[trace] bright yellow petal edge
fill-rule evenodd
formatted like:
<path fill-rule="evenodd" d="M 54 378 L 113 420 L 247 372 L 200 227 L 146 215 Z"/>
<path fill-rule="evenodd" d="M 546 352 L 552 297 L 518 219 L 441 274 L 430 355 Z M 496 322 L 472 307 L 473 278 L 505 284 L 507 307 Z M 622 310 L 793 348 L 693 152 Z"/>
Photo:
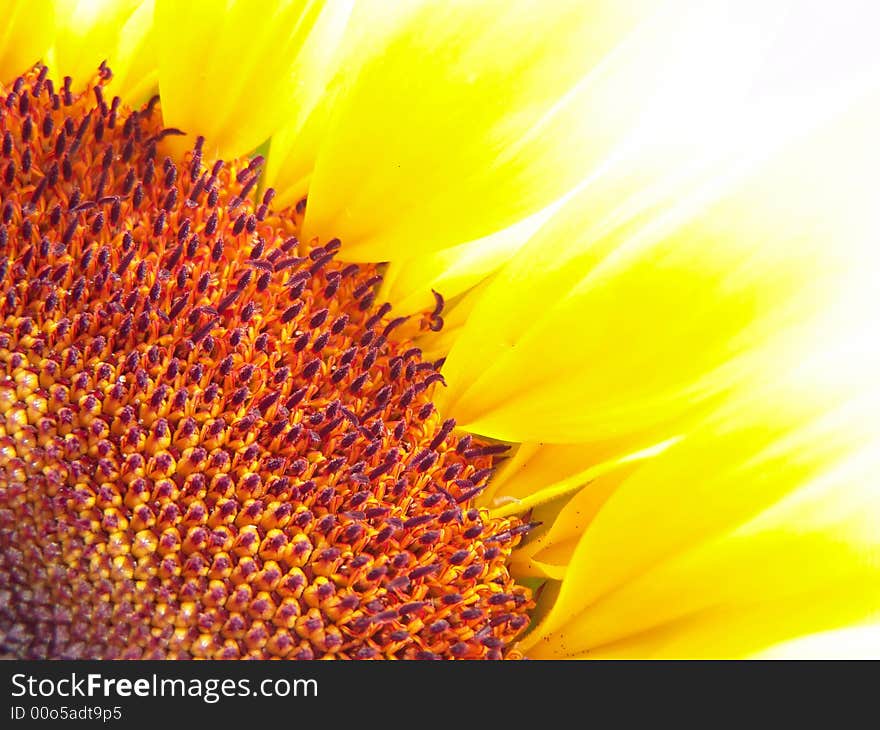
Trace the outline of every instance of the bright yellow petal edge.
<path fill-rule="evenodd" d="M 815 90 L 778 97 L 774 83 L 749 87 L 753 102 L 716 132 L 687 138 L 674 145 L 661 125 L 656 136 L 597 176 L 520 250 L 486 287 L 442 368 L 449 388 L 439 394 L 440 406 L 465 429 L 510 442 L 590 443 L 654 433 L 658 442 L 681 431 L 681 421 L 708 407 L 729 388 L 745 387 L 797 361 L 803 353 L 822 348 L 841 322 L 864 320 L 865 314 L 852 304 L 854 291 L 869 286 L 878 259 L 875 178 L 880 152 L 873 139 L 880 118 L 879 65 L 876 59 L 869 75 L 842 66 Z"/>
<path fill-rule="evenodd" d="M 0 15 L 3 19 L 0 29 L 0 82 L 7 83 L 18 76 L 38 61 L 43 59 L 54 37 L 56 27 L 55 4 L 52 0 L 1 0 L 0 5 Z"/>
<path fill-rule="evenodd" d="M 127 53 L 119 55 L 120 41 L 125 38 L 135 48 L 135 37 L 128 38 L 124 28 L 134 13 L 144 4 L 139 0 L 57 0 L 55 4 L 57 20 L 57 27 L 52 46 L 48 53 L 46 60 L 51 70 L 59 78 L 70 75 L 78 89 L 84 87 L 94 76 L 99 65 L 104 62 L 117 64 L 118 73 L 124 73 L 128 64 Z"/>
<path fill-rule="evenodd" d="M 187 135 L 169 140 L 171 147 L 180 154 L 192 146 L 197 135 L 204 135 L 210 147 L 205 151 L 223 157 L 235 157 L 250 153 L 280 128 L 285 117 L 297 105 L 293 77 L 302 49 L 321 14 L 323 4 L 306 0 L 200 0 L 190 3 L 157 0 L 155 8 L 155 36 L 158 50 L 159 84 L 164 119 L 167 125 L 183 130 Z"/>
<path fill-rule="evenodd" d="M 508 0 L 474 2 L 429 0 L 412 4 L 367 3 L 372 11 L 370 32 L 353 60 L 357 68 L 338 97 L 316 158 L 304 228 L 305 239 L 339 237 L 346 244 L 340 254 L 348 260 L 384 260 L 408 258 L 478 239 L 522 220 L 554 201 L 577 184 L 602 143 L 598 134 L 588 137 L 579 134 L 579 120 L 584 119 L 589 74 L 614 45 L 637 25 L 646 3 Z M 376 25 L 381 43 L 371 42 Z"/>
<path fill-rule="evenodd" d="M 839 629 L 880 618 L 880 481 L 880 391 L 866 387 L 836 406 L 836 394 L 819 403 L 810 391 L 811 378 L 803 378 L 795 387 L 781 383 L 730 404 L 687 437 L 608 488 L 595 515 L 582 514 L 578 531 L 567 534 L 578 542 L 565 568 L 559 596 L 544 619 L 524 641 L 522 648 L 531 657 L 674 657 L 678 658 L 750 656 L 803 635 Z M 575 498 L 560 514 L 560 538 L 585 505 Z M 602 489 L 600 481 L 584 490 Z"/>

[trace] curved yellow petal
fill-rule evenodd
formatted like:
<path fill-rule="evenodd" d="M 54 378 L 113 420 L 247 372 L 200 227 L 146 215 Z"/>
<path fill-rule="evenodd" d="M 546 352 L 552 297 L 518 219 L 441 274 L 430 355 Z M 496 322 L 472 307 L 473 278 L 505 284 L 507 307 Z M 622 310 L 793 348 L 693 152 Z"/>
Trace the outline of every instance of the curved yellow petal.
<path fill-rule="evenodd" d="M 784 637 L 821 631 L 825 625 L 847 624 L 864 620 L 865 612 L 875 612 L 879 599 L 876 575 L 852 580 L 828 581 L 813 591 L 806 590 L 787 598 L 748 601 L 731 608 L 708 609 L 681 618 L 622 641 L 577 652 L 558 652 L 547 647 L 529 653 L 530 658 L 602 659 L 737 659 L 762 658 L 763 647 Z M 725 577 L 716 573 L 704 578 L 723 582 Z M 797 564 L 795 554 L 787 556 L 792 566 Z M 779 564 L 779 570 L 789 570 L 789 564 Z M 676 584 L 674 588 L 682 592 L 687 588 Z M 760 566 L 760 556 L 753 555 L 756 564 Z M 799 658 L 782 654 L 779 658 Z M 764 586 L 758 583 L 756 591 Z"/>
<path fill-rule="evenodd" d="M 51 0 L 1 0 L 0 11 L 3 21 L 0 31 L 0 82 L 5 83 L 10 82 L 43 58 L 52 41 L 55 29 L 55 3 Z"/>
<path fill-rule="evenodd" d="M 675 423 L 739 384 L 795 364 L 804 350 L 827 342 L 842 322 L 865 318 L 859 299 L 875 286 L 871 275 L 878 263 L 875 176 L 880 160 L 880 149 L 871 142 L 880 119 L 880 98 L 875 92 L 862 98 L 834 87 L 827 96 L 813 95 L 810 116 L 751 117 L 752 127 L 733 119 L 732 146 L 707 144 L 697 154 L 689 139 L 680 142 L 695 153 L 663 174 L 642 175 L 645 165 L 667 158 L 664 145 L 642 147 L 639 154 L 610 166 L 514 257 L 487 289 L 449 355 L 443 371 L 450 388 L 440 396 L 442 407 L 467 430 L 510 441 L 588 442 L 652 431 L 675 432 Z M 802 103 L 787 108 L 805 111 Z"/>
<path fill-rule="evenodd" d="M 522 444 L 514 455 L 502 465 L 481 497 L 481 501 L 492 506 L 491 515 L 502 517 L 529 511 L 534 520 L 553 519 L 548 528 L 534 534 L 512 555 L 510 566 L 518 575 L 543 577 L 561 580 L 564 576 L 573 552 L 586 527 L 623 480 L 647 460 L 657 457 L 681 439 L 675 437 L 620 457 L 612 456 L 620 451 L 613 443 L 598 448 L 581 445 L 550 445 Z"/>
<path fill-rule="evenodd" d="M 114 75 L 107 87 L 108 94 L 118 95 L 130 106 L 137 107 L 149 100 L 158 90 L 158 57 L 156 49 L 154 18 L 155 0 L 143 0 L 130 16 L 119 32 L 116 46 L 109 56 L 109 64 Z"/>
<path fill-rule="evenodd" d="M 475 240 L 533 214 L 572 188 L 601 154 L 617 121 L 590 116 L 591 82 L 606 56 L 627 37 L 643 16 L 637 11 L 652 4 L 640 2 L 561 0 L 551 3 L 535 0 L 426 0 L 412 4 L 373 3 L 370 22 L 382 27 L 377 44 L 368 39 L 359 46 L 353 77 L 337 98 L 314 168 L 304 226 L 304 239 L 339 237 L 344 242 L 340 255 L 349 260 L 380 261 L 412 257 Z"/>
<path fill-rule="evenodd" d="M 429 359 L 435 360 L 446 356 L 457 338 L 463 332 L 471 313 L 485 290 L 491 284 L 491 276 L 450 302 L 446 303 L 442 313 L 443 327 L 438 331 L 430 331 L 408 334 L 413 338 L 416 345 L 422 349 L 424 355 Z M 407 336 L 408 332 L 403 331 L 399 336 Z"/>
<path fill-rule="evenodd" d="M 512 554 L 509 564 L 513 575 L 563 580 L 581 535 L 604 504 L 631 471 L 638 466 L 638 461 L 625 464 L 604 464 L 585 477 L 590 481 L 559 510 L 549 527 L 529 534 L 529 540 Z M 542 502 L 537 510 L 531 513 L 534 519 L 543 523 Z M 576 489 L 584 483 L 577 481 L 574 486 L 564 485 L 570 489 Z"/>
<path fill-rule="evenodd" d="M 390 262 L 377 298 L 391 303 L 399 314 L 408 314 L 432 309 L 435 303 L 431 291 L 436 291 L 447 299 L 452 299 L 472 288 L 496 271 L 538 231 L 562 206 L 562 200 L 517 223 L 480 239 L 413 258 Z"/>
<path fill-rule="evenodd" d="M 289 87 L 295 103 L 286 115 L 282 126 L 273 134 L 265 174 L 266 183 L 277 191 L 276 206 L 293 205 L 306 195 L 319 146 L 324 136 L 327 121 L 344 74 L 347 70 L 348 44 L 353 25 L 357 30 L 367 23 L 368 17 L 358 16 L 352 19 L 355 0 L 327 0 L 299 55 Z"/>
<path fill-rule="evenodd" d="M 183 130 L 187 136 L 171 138 L 174 151 L 181 152 L 191 147 L 198 134 L 206 137 L 205 151 L 224 157 L 235 157 L 251 152 L 274 133 L 296 102 L 291 80 L 302 47 L 321 12 L 322 3 L 306 0 L 198 0 L 181 4 L 172 0 L 156 0 L 155 17 L 157 51 L 159 58 L 159 84 L 165 125 Z"/>
<path fill-rule="evenodd" d="M 56 0 L 57 30 L 53 45 L 49 53 L 48 62 L 53 74 L 58 78 L 69 76 L 73 79 L 75 88 L 82 88 L 94 77 L 101 63 L 107 61 L 111 68 L 118 59 L 123 66 L 127 64 L 124 58 L 116 59 L 116 53 L 119 49 L 122 29 L 142 3 L 141 0 Z M 119 72 L 124 73 L 125 69 L 120 67 Z"/>
<path fill-rule="evenodd" d="M 814 634 L 776 645 L 758 654 L 755 658 L 762 659 L 871 659 L 876 660 L 880 655 L 880 623 L 876 622 L 868 624 Z"/>
<path fill-rule="evenodd" d="M 481 496 L 481 501 L 491 507 L 493 515 L 501 517 L 524 512 L 537 506 L 573 493 L 586 484 L 606 474 L 657 456 L 678 441 L 681 437 L 673 437 L 620 456 L 622 446 L 613 440 L 603 444 L 544 444 L 522 443 L 517 452 L 500 467 Z"/>
<path fill-rule="evenodd" d="M 796 637 L 864 622 L 880 612 L 880 486 L 875 478 L 880 462 L 880 393 L 867 391 L 828 413 L 816 413 L 815 406 L 795 401 L 801 389 L 779 385 L 727 408 L 699 432 L 644 465 L 618 486 L 589 523 L 570 558 L 558 598 L 544 620 L 522 643 L 531 657 L 717 657 L 750 655 Z"/>

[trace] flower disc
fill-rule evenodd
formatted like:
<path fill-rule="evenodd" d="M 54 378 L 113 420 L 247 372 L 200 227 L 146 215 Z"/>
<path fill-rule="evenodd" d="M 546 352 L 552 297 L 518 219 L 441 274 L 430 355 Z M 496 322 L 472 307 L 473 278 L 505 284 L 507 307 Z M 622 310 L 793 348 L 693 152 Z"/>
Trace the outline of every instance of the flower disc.
<path fill-rule="evenodd" d="M 527 526 L 514 519 L 491 519 L 471 504 L 489 476 L 496 448 L 457 437 L 429 402 L 433 385 L 443 379 L 417 349 L 387 339 L 400 320 L 388 320 L 390 306 L 374 307 L 375 267 L 336 264 L 339 241 L 308 247 L 297 241 L 297 214 L 271 210 L 271 189 L 253 204 L 261 161 L 205 163 L 199 142 L 182 166 L 159 154 L 160 141 L 177 130 L 162 129 L 157 103 L 135 112 L 103 99 L 101 79 L 88 94 L 72 94 L 69 80 L 57 91 L 40 66 L 0 95 L 0 649 L 28 658 L 320 658 L 498 658 L 517 655 L 511 640 L 525 628 L 532 597 L 509 577 L 505 561 Z"/>

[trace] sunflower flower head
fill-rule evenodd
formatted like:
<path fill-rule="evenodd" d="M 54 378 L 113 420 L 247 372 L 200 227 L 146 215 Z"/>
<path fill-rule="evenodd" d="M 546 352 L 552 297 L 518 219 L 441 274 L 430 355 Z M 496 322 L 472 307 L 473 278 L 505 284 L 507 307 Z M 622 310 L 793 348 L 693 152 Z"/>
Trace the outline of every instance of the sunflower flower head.
<path fill-rule="evenodd" d="M 0 32 L 0 652 L 30 657 L 536 658 L 765 656 L 875 643 L 880 619 L 880 497 L 875 478 L 880 443 L 876 170 L 880 164 L 880 59 L 868 0 L 784 0 L 771 8 L 758 0 L 557 0 L 198 0 L 0 0 L 5 26 Z"/>
<path fill-rule="evenodd" d="M 107 67 L 88 91 L 73 93 L 69 77 L 56 87 L 42 65 L 3 89 L 0 122 L 0 482 L 0 635 L 5 650 L 26 657 L 204 658 L 275 657 L 499 658 L 517 656 L 511 641 L 525 628 L 532 597 L 507 572 L 508 557 L 527 527 L 517 518 L 493 518 L 472 503 L 487 481 L 497 448 L 457 435 L 431 404 L 432 386 L 443 378 L 415 347 L 389 338 L 401 321 L 373 303 L 377 268 L 335 262 L 338 241 L 302 247 L 295 212 L 274 212 L 271 188 L 256 197 L 261 160 L 227 163 L 205 159 L 200 138 L 181 164 L 160 154 L 163 139 L 177 130 L 163 128 L 157 100 L 136 111 L 104 96 Z"/>

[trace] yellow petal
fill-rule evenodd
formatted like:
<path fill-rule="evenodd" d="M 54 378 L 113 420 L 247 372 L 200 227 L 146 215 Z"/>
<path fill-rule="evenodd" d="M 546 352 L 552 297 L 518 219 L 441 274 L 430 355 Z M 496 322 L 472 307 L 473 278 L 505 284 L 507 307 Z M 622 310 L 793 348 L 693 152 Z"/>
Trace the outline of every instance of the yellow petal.
<path fill-rule="evenodd" d="M 368 17 L 359 15 L 350 23 L 355 0 L 328 0 L 303 46 L 294 69 L 290 87 L 295 103 L 285 118 L 282 126 L 273 135 L 265 173 L 266 183 L 277 191 L 276 206 L 293 205 L 306 195 L 320 142 L 323 138 L 328 118 L 344 72 L 348 70 L 346 40 L 351 34 L 351 24 L 357 28 L 366 25 Z"/>
<path fill-rule="evenodd" d="M 509 227 L 477 240 L 414 258 L 390 262 L 377 298 L 392 303 L 397 314 L 409 314 L 432 309 L 435 302 L 431 293 L 433 289 L 449 301 L 472 288 L 496 271 L 518 250 L 562 207 L 560 202 L 553 204 L 533 215 Z"/>
<path fill-rule="evenodd" d="M 492 508 L 493 515 L 501 517 L 524 512 L 537 506 L 570 494 L 589 482 L 611 472 L 656 456 L 675 443 L 681 437 L 675 437 L 620 456 L 622 448 L 615 440 L 602 444 L 522 444 L 514 455 L 500 467 L 481 496 L 481 500 Z"/>
<path fill-rule="evenodd" d="M 749 92 L 760 102 L 725 123 L 726 144 L 712 136 L 698 145 L 698 130 L 672 141 L 661 128 L 654 140 L 613 163 L 521 250 L 486 290 L 443 367 L 449 390 L 440 396 L 442 407 L 466 429 L 507 441 L 591 442 L 660 430 L 663 438 L 677 431 L 676 423 L 738 384 L 797 363 L 802 351 L 827 342 L 842 322 L 865 317 L 857 300 L 868 292 L 878 259 L 875 178 L 880 149 L 871 142 L 880 119 L 876 73 L 870 90 L 857 68 L 850 78 L 782 104 L 759 84 Z M 687 162 L 665 166 L 670 147 Z M 775 111 L 767 119 L 760 113 L 769 103 Z"/>
<path fill-rule="evenodd" d="M 158 92 L 158 56 L 156 52 L 154 17 L 155 0 L 144 0 L 131 15 L 119 32 L 116 46 L 109 56 L 109 64 L 114 75 L 108 86 L 108 94 L 118 95 L 130 106 L 137 107 L 143 104 L 153 95 Z"/>
<path fill-rule="evenodd" d="M 494 506 L 490 514 L 501 517 L 531 511 L 532 518 L 540 521 L 549 518 L 554 520 L 549 528 L 530 536 L 529 540 L 513 554 L 510 566 L 519 575 L 544 577 L 561 580 L 564 576 L 572 554 L 583 532 L 595 515 L 621 482 L 645 461 L 657 457 L 678 441 L 677 437 L 617 458 L 607 458 L 619 450 L 613 444 L 601 448 L 589 448 L 582 445 L 547 445 L 525 444 L 500 468 L 481 497 L 482 502 Z M 569 501 L 564 500 L 577 492 Z"/>
<path fill-rule="evenodd" d="M 756 656 L 760 659 L 876 659 L 880 654 L 880 623 L 863 625 L 819 633 L 776 645 Z"/>
<path fill-rule="evenodd" d="M 492 280 L 492 276 L 450 302 L 446 303 L 442 313 L 443 327 L 437 332 L 430 331 L 419 333 L 409 333 L 416 345 L 421 348 L 425 357 L 429 359 L 435 360 L 446 356 L 457 338 L 463 332 L 471 313 L 485 290 Z M 399 336 L 407 336 L 407 332 L 402 332 Z"/>
<path fill-rule="evenodd" d="M 192 145 L 197 135 L 206 136 L 205 151 L 227 158 L 246 154 L 260 145 L 281 125 L 285 114 L 296 105 L 291 79 L 301 48 L 320 14 L 322 3 L 302 0 L 198 0 L 181 4 L 173 0 L 157 0 L 155 10 L 156 40 L 159 59 L 159 85 L 165 124 L 185 131 L 188 136 L 173 138 L 175 151 L 181 152 Z"/>
<path fill-rule="evenodd" d="M 74 80 L 74 88 L 82 88 L 94 77 L 100 64 L 106 60 L 113 70 L 114 55 L 119 48 L 121 30 L 141 4 L 141 0 L 76 0 L 68 2 L 59 0 L 56 4 L 57 22 L 57 32 L 48 59 L 52 73 L 58 78 L 69 76 Z"/>
<path fill-rule="evenodd" d="M 860 623 L 880 613 L 880 491 L 875 476 L 880 463 L 879 393 L 874 389 L 823 415 L 794 400 L 799 391 L 781 385 L 727 408 L 701 430 L 638 469 L 613 492 L 586 528 L 570 560 L 558 597 L 547 617 L 523 643 L 529 657 L 717 657 L 750 655 L 796 637 Z"/>
<path fill-rule="evenodd" d="M 602 465 L 586 477 L 589 481 L 558 513 L 549 528 L 530 533 L 528 541 L 512 554 L 509 565 L 513 575 L 546 578 L 559 581 L 564 578 L 579 540 L 584 531 L 603 505 L 633 468 L 633 463 L 629 464 L 629 470 L 616 463 Z M 531 513 L 533 520 L 540 522 L 543 529 L 545 516 L 539 509 Z M 577 481 L 571 488 L 575 489 L 584 482 Z M 546 503 L 540 502 L 539 507 Z"/>
<path fill-rule="evenodd" d="M 52 40 L 55 28 L 55 8 L 53 0 L 1 0 L 0 7 L 3 23 L 0 29 L 0 82 L 6 83 L 11 81 L 42 59 Z"/>
<path fill-rule="evenodd" d="M 304 225 L 304 238 L 342 238 L 342 256 L 350 260 L 387 260 L 413 257 L 480 238 L 533 214 L 572 188 L 601 154 L 617 120 L 590 117 L 590 76 L 641 19 L 638 9 L 652 4 L 638 2 L 562 0 L 550 3 L 534 0 L 428 0 L 413 4 L 374 3 L 371 22 L 381 27 L 378 43 L 363 42 L 355 60 L 356 72 L 336 101 L 315 166 Z"/>

